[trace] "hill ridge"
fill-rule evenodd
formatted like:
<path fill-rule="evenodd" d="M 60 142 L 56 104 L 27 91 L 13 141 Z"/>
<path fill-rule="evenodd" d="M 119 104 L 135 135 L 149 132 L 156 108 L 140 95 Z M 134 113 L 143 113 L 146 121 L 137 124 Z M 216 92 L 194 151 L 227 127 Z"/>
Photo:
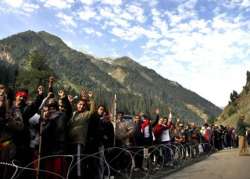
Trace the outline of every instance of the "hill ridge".
<path fill-rule="evenodd" d="M 181 86 L 178 82 L 172 81 L 161 76 L 154 70 L 140 64 L 129 57 L 125 56 L 113 59 L 107 57 L 106 61 L 101 58 L 96 58 L 93 56 L 80 52 L 69 47 L 64 43 L 62 39 L 54 35 L 44 31 L 35 32 L 33 31 L 26 31 L 0 40 L 0 45 L 4 45 L 9 46 L 9 52 L 15 61 L 18 68 L 22 69 L 23 65 L 27 58 L 29 53 L 33 50 L 37 50 L 46 54 L 46 62 L 48 66 L 55 70 L 56 75 L 60 77 L 61 85 L 65 85 L 69 87 L 73 84 L 78 91 L 82 86 L 99 91 L 100 94 L 108 94 L 105 100 L 108 106 L 113 94 L 116 93 L 120 96 L 120 100 L 119 105 L 122 110 L 134 113 L 144 109 L 145 112 L 152 113 L 153 109 L 159 106 L 163 111 L 171 110 L 177 115 L 186 121 L 191 120 L 202 122 L 204 119 L 197 115 L 205 113 L 210 117 L 216 117 L 222 110 L 209 101 L 203 98 L 194 92 Z M 190 110 L 193 109 L 197 109 L 202 110 L 199 112 Z M 186 107 L 187 104 L 194 106 L 194 108 Z"/>

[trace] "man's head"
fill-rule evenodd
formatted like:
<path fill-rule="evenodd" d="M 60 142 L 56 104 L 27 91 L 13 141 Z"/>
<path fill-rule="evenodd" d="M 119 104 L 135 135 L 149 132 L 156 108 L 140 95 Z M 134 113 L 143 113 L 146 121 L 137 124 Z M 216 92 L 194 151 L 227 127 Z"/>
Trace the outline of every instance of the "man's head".
<path fill-rule="evenodd" d="M 86 100 L 84 100 L 80 99 L 77 104 L 77 112 L 81 113 L 82 112 L 86 111 L 87 110 L 87 106 L 88 104 Z"/>
<path fill-rule="evenodd" d="M 140 120 L 140 115 L 135 115 L 133 121 L 134 119 L 134 123 L 138 123 Z"/>
<path fill-rule="evenodd" d="M 164 125 L 164 119 L 165 118 L 161 117 L 158 122 L 158 124 L 162 125 L 163 123 Z"/>
<path fill-rule="evenodd" d="M 117 115 L 117 119 L 118 121 L 122 121 L 123 119 L 123 117 L 124 113 L 122 112 L 118 112 Z"/>
<path fill-rule="evenodd" d="M 17 90 L 15 97 L 16 97 L 16 101 L 17 105 L 20 105 L 18 106 L 25 104 L 28 98 L 28 90 L 19 90 L 18 92 Z"/>
<path fill-rule="evenodd" d="M 102 105 L 98 106 L 98 107 L 97 111 L 98 115 L 103 116 L 103 115 L 105 111 L 105 107 Z"/>
<path fill-rule="evenodd" d="M 6 90 L 4 85 L 0 84 L 0 96 L 3 96 L 5 94 Z"/>
<path fill-rule="evenodd" d="M 169 121 L 167 116 L 166 116 L 164 117 L 163 118 L 163 124 L 169 124 L 167 123 L 172 121 Z"/>
<path fill-rule="evenodd" d="M 194 129 L 196 128 L 196 126 L 194 122 L 191 122 L 191 128 Z"/>
<path fill-rule="evenodd" d="M 47 105 L 49 108 L 49 110 L 58 110 L 58 103 L 56 99 L 54 98 L 49 98 L 47 104 Z"/>
<path fill-rule="evenodd" d="M 181 129 L 184 128 L 184 124 L 182 123 L 180 123 L 179 126 Z"/>
<path fill-rule="evenodd" d="M 39 85 L 37 89 L 38 94 L 40 95 L 44 93 L 44 87 L 41 85 Z"/>

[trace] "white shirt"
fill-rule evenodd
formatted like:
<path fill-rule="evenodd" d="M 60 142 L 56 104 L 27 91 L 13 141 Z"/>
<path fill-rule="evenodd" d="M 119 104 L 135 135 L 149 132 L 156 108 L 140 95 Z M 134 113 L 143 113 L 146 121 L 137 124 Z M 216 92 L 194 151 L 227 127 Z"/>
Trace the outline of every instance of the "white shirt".
<path fill-rule="evenodd" d="M 149 126 L 149 125 L 145 127 L 144 130 L 144 138 L 149 138 L 150 137 Z"/>
<path fill-rule="evenodd" d="M 162 133 L 161 138 L 161 142 L 171 141 L 170 140 L 170 136 L 169 129 L 165 129 Z"/>

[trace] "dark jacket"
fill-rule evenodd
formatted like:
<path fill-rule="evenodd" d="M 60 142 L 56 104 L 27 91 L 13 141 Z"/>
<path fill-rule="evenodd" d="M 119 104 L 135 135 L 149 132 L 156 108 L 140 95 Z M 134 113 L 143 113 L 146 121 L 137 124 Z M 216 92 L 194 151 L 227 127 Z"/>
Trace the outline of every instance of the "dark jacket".
<path fill-rule="evenodd" d="M 66 115 L 68 120 L 72 117 L 73 109 L 72 111 L 72 106 L 67 97 L 68 96 L 64 97 L 61 99 L 65 109 L 65 113 Z"/>
<path fill-rule="evenodd" d="M 56 111 L 54 112 L 53 112 L 48 120 L 44 123 L 42 133 L 42 154 L 44 155 L 48 155 L 63 154 L 65 149 L 65 119 L 66 117 L 65 113 L 59 112 L 60 111 Z"/>
<path fill-rule="evenodd" d="M 0 111 L 2 112 L 0 115 L 0 161 L 3 161 L 8 162 L 14 158 L 16 152 L 16 148 L 13 142 L 13 133 L 22 129 L 23 127 L 23 122 L 24 121 L 20 120 L 15 121 L 14 119 L 10 118 L 6 118 L 5 109 L 2 109 L 5 107 L 0 107 Z M 2 176 L 1 173 L 0 176 Z"/>
<path fill-rule="evenodd" d="M 13 107 L 11 110 L 12 113 L 15 113 L 16 111 L 20 111 L 22 115 L 23 125 L 23 129 L 19 131 L 17 131 L 14 135 L 14 141 L 18 148 L 19 146 L 22 148 L 28 148 L 29 146 L 30 140 L 29 123 L 29 119 L 36 113 L 37 113 L 42 102 L 44 97 L 43 95 L 38 95 L 33 103 L 29 104 L 31 105 L 25 104 L 19 108 Z"/>
<path fill-rule="evenodd" d="M 102 146 L 103 144 L 103 139 L 104 131 L 101 119 L 102 116 L 98 115 L 98 114 L 96 111 L 91 117 L 90 121 L 89 119 L 88 130 L 87 136 L 86 149 L 88 153 L 91 153 L 98 152 L 98 147 Z"/>
<path fill-rule="evenodd" d="M 103 143 L 105 148 L 109 148 L 114 146 L 114 128 L 113 124 L 109 121 L 106 121 L 102 119 L 101 122 L 101 123 L 103 127 Z"/>
<path fill-rule="evenodd" d="M 133 133 L 133 142 L 132 142 L 134 146 L 142 146 L 143 144 L 143 134 L 141 130 L 141 125 L 142 121 L 140 120 L 139 122 L 134 124 Z"/>
<path fill-rule="evenodd" d="M 236 130 L 237 135 L 242 136 L 246 136 L 246 128 L 249 127 L 250 127 L 250 124 L 246 123 L 242 120 L 238 120 Z"/>

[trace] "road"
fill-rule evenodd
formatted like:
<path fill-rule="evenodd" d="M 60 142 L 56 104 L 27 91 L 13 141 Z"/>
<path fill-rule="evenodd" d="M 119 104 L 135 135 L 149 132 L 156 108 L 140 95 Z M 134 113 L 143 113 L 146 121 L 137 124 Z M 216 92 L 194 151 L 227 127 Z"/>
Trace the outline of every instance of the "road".
<path fill-rule="evenodd" d="M 238 156 L 238 152 L 237 149 L 232 149 L 230 150 L 224 150 L 214 154 L 210 156 L 206 159 L 183 169 L 164 178 L 165 179 L 250 179 L 250 156 Z"/>

